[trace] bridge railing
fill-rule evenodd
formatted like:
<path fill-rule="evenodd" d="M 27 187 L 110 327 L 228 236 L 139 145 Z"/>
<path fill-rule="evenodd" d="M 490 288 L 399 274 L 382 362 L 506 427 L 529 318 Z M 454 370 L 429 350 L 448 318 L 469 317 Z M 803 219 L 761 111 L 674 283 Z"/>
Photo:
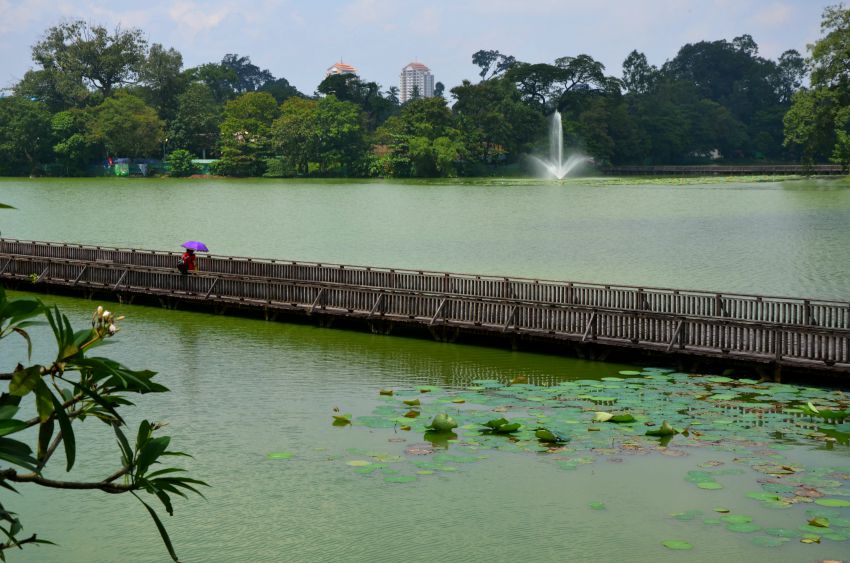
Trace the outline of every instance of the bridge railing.
<path fill-rule="evenodd" d="M 523 300 L 536 302 L 664 313 L 712 318 L 731 319 L 846 329 L 850 327 L 850 302 L 780 297 L 661 288 L 479 275 L 418 270 L 383 268 L 210 255 L 204 255 L 198 261 L 201 271 L 212 273 L 331 284 L 365 286 L 380 289 L 403 289 L 463 296 Z M 179 252 L 156 251 L 8 239 L 0 239 L 0 255 L 18 255 L 96 263 L 167 269 L 174 270 Z"/>
<path fill-rule="evenodd" d="M 125 264 L 60 259 L 18 255 L 2 261 L 0 277 L 134 294 L 156 295 L 272 309 L 296 309 L 306 312 L 389 319 L 420 324 L 457 326 L 493 332 L 530 334 L 585 342 L 592 341 L 629 347 L 758 360 L 793 365 L 819 364 L 842 370 L 850 370 L 850 330 L 726 318 L 709 318 L 684 314 L 680 315 L 625 308 L 601 308 L 580 304 L 568 304 L 511 298 L 447 294 L 442 292 L 281 279 L 203 272 L 183 276 L 172 269 L 138 266 L 128 269 Z"/>

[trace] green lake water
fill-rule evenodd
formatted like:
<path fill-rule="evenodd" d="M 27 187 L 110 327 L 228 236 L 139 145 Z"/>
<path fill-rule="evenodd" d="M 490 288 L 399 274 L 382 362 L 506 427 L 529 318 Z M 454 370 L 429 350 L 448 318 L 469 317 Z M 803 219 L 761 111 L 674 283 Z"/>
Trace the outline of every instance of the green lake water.
<path fill-rule="evenodd" d="M 847 560 L 850 544 L 850 507 L 829 508 L 801 500 L 800 491 L 820 499 L 850 500 L 850 447 L 840 441 L 827 450 L 821 431 L 833 429 L 794 415 L 789 417 L 715 406 L 745 397 L 767 405 L 806 402 L 837 408 L 849 399 L 840 391 L 711 381 L 637 367 L 161 309 L 110 304 L 127 318 L 109 354 L 132 367 L 156 369 L 172 393 L 141 397 L 128 420 L 133 427 L 141 416 L 168 422 L 173 446 L 196 456 L 184 466 L 212 485 L 205 496 L 175 503 L 176 515 L 164 518 L 182 561 L 714 561 L 730 558 L 779 561 Z M 348 263 L 843 299 L 850 299 L 850 187 L 841 181 L 670 186 L 573 180 L 564 185 L 510 181 L 430 183 L 120 180 L 0 180 L 0 200 L 19 209 L 0 213 L 2 236 L 164 249 L 190 237 L 204 241 L 217 253 Z M 29 530 L 62 544 L 9 553 L 11 561 L 165 561 L 168 557 L 151 522 L 135 499 L 85 492 L 28 489 L 19 497 L 1 493 Z M 80 426 L 77 478 L 102 478 L 120 463 L 113 436 L 93 420 Z M 447 411 L 461 423 L 456 440 L 430 451 L 417 419 L 408 433 L 391 421 L 408 410 L 400 400 L 420 397 L 422 420 Z M 516 439 L 478 435 L 476 423 L 491 416 L 522 420 L 526 427 Z M 698 432 L 674 438 L 666 450 L 642 433 L 661 416 Z M 527 431 L 540 422 L 573 437 L 567 447 L 544 451 Z M 593 421 L 594 411 L 617 410 L 616 405 L 632 405 L 640 419 L 633 429 Z M 49 296 L 79 325 L 86 323 L 96 302 Z M 808 519 L 825 515 L 833 524 L 819 544 L 800 543 Z M 0 342 L 3 369 L 25 357 L 23 343 L 8 338 Z M 718 507 L 752 518 L 759 530 L 730 531 Z M 337 428 L 331 424 L 334 407 L 353 415 L 354 425 Z M 775 492 L 795 503 L 764 502 L 747 494 Z M 680 552 L 663 547 L 663 540 L 686 540 L 694 549 Z M 498 387 L 520 374 L 535 386 Z M 35 330 L 36 351 L 50 347 L 46 333 Z M 777 535 L 792 536 L 779 547 L 759 546 Z M 272 452 L 289 452 L 289 459 L 269 460 Z M 394 397 L 380 397 L 379 389 L 395 389 Z M 639 391 L 649 381 L 659 392 Z"/>

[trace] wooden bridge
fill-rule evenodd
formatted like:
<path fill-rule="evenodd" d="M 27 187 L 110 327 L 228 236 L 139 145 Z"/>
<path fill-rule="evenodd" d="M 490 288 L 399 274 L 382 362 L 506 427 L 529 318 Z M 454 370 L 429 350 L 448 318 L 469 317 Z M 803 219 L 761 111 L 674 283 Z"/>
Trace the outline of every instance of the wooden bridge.
<path fill-rule="evenodd" d="M 275 318 L 279 315 L 316 317 L 326 324 L 337 318 L 366 325 L 376 332 L 388 332 L 396 327 L 428 332 L 436 338 L 452 340 L 460 335 L 474 335 L 478 340 L 546 343 L 558 349 L 599 358 L 612 351 L 714 360 L 721 365 L 748 364 L 770 368 L 775 375 L 783 366 L 820 372 L 850 373 L 850 302 L 543 280 L 220 256 L 200 256 L 199 271 L 182 276 L 175 268 L 179 253 L 7 239 L 0 239 L 0 280 L 19 289 L 69 291 L 110 296 L 128 303 L 138 298 L 172 307 L 179 303 L 220 312 L 237 307 Z"/>

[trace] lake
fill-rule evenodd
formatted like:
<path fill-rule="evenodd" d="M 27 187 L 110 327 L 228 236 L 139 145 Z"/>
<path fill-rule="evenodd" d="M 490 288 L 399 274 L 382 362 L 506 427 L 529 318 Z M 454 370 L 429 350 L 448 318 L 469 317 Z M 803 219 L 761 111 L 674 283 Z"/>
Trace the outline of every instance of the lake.
<path fill-rule="evenodd" d="M 155 369 L 171 394 L 141 397 L 127 418 L 133 428 L 142 416 L 168 422 L 173 447 L 195 455 L 184 467 L 211 484 L 205 499 L 176 500 L 174 517 L 164 518 L 182 561 L 574 561 L 595 559 L 716 561 L 725 558 L 784 561 L 843 559 L 850 550 L 850 485 L 850 429 L 801 414 L 801 404 L 838 408 L 850 401 L 842 391 L 691 376 L 657 366 L 621 365 L 220 316 L 112 304 L 126 319 L 108 354 L 132 367 Z M 0 181 L 0 200 L 19 209 L 0 213 L 0 232 L 7 237 L 174 250 L 187 237 L 205 241 L 215 253 L 305 260 L 850 300 L 850 184 L 841 180 L 671 185 L 592 179 L 555 183 L 490 180 L 462 182 L 375 182 L 84 179 Z M 61 544 L 8 553 L 12 561 L 166 561 L 168 556 L 142 506 L 130 497 L 23 487 L 23 497 L 3 496 L 29 530 Z M 80 425 L 77 478 L 97 479 L 121 464 L 111 432 L 91 419 Z M 426 441 L 423 426 L 442 411 L 457 419 L 456 439 Z M 97 302 L 46 295 L 82 327 Z M 515 436 L 481 433 L 483 421 L 501 416 L 524 424 Z M 682 431 L 665 447 L 643 433 L 665 419 Z M 26 358 L 23 342 L 6 338 L 0 344 L 4 367 Z M 564 445 L 542 444 L 532 436 L 535 426 L 547 426 L 571 439 Z M 637 423 L 595 422 L 596 411 L 634 411 Z M 46 331 L 34 330 L 36 348 L 46 361 L 50 344 Z M 352 414 L 353 426 L 332 426 L 333 409 Z M 686 541 L 693 548 L 683 553 L 663 546 L 666 540 Z M 830 520 L 828 531 L 807 523 L 818 516 Z M 404 432 L 402 419 L 409 410 L 420 411 Z M 60 457 L 50 476 L 63 475 Z M 810 533 L 821 543 L 802 543 Z M 402 400 L 422 402 L 411 409 Z"/>

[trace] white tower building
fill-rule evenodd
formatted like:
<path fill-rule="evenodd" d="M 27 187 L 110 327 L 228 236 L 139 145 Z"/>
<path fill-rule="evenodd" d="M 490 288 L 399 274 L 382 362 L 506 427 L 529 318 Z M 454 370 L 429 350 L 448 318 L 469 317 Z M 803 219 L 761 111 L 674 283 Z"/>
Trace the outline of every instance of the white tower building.
<path fill-rule="evenodd" d="M 403 104 L 414 97 L 414 89 L 418 90 L 419 97 L 433 97 L 434 93 L 434 77 L 427 66 L 418 62 L 411 62 L 402 69 L 400 76 L 400 100 Z"/>

